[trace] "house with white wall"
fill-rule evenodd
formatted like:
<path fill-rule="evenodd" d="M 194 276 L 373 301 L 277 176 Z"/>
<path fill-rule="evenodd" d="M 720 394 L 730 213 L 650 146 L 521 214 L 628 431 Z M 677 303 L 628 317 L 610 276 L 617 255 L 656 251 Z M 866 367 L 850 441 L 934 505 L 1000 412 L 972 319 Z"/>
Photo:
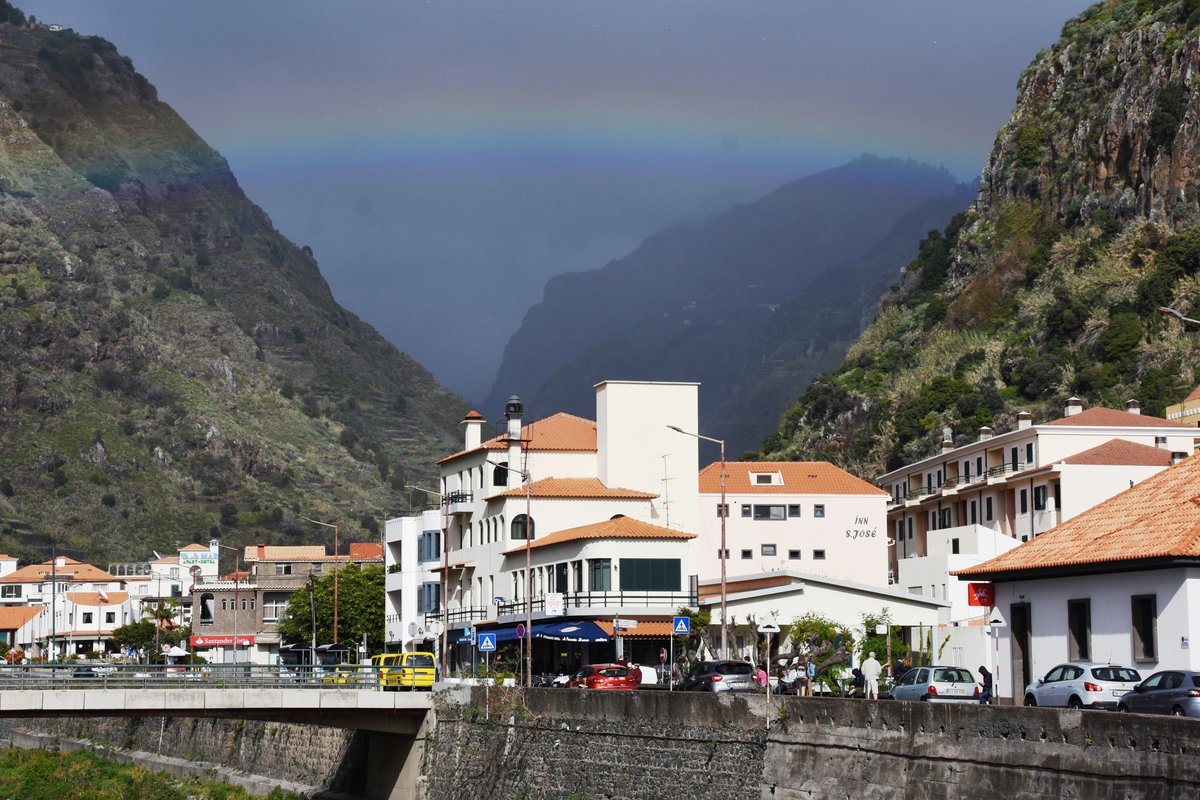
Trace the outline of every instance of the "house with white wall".
<path fill-rule="evenodd" d="M 959 580 L 992 583 L 995 606 L 988 616 L 1001 622 L 991 628 L 997 645 L 996 692 L 1000 698 L 1020 704 L 1025 686 L 1059 663 L 1074 660 L 1121 664 L 1138 669 L 1144 676 L 1161 669 L 1200 670 L 1200 653 L 1190 645 L 1200 639 L 1200 456 L 1194 456 L 1168 468 L 1004 554 L 954 573 Z"/>
<path fill-rule="evenodd" d="M 390 519 L 385 522 L 385 590 L 386 594 L 385 623 L 386 647 L 390 651 L 430 650 L 436 637 L 426 621 L 426 614 L 437 614 L 440 607 L 441 584 L 439 567 L 443 561 L 440 546 L 445 519 L 442 509 L 434 509 L 410 516 Z"/>

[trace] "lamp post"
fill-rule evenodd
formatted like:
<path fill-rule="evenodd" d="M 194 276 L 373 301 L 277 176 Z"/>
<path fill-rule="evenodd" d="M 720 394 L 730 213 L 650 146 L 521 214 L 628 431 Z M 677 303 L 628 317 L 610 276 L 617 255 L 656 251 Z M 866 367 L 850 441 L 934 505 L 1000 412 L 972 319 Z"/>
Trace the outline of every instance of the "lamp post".
<path fill-rule="evenodd" d="M 334 533 L 334 558 L 333 562 L 334 574 L 333 630 L 332 643 L 338 645 L 339 599 L 338 566 L 339 552 L 338 529 L 338 525 L 323 522 L 303 516 L 301 518 L 312 523 L 333 529 Z"/>
<path fill-rule="evenodd" d="M 240 579 L 240 550 L 235 547 L 217 544 L 219 548 L 229 550 L 235 553 L 234 591 L 233 636 L 233 641 L 234 663 L 238 664 L 238 614 Z"/>
<path fill-rule="evenodd" d="M 443 679 L 447 676 L 448 661 L 448 623 L 449 619 L 448 606 L 449 558 L 449 515 L 448 510 L 450 499 L 449 493 L 440 493 L 422 487 L 408 485 L 408 489 L 419 491 L 438 498 L 443 510 L 443 524 L 441 548 L 443 553 L 443 572 L 441 580 L 442 588 L 442 610 L 443 614 L 442 629 L 440 633 L 440 651 L 441 673 Z"/>
<path fill-rule="evenodd" d="M 726 501 L 726 463 L 725 440 L 706 436 L 697 433 L 686 431 L 677 426 L 668 424 L 668 428 L 684 435 L 691 436 L 697 439 L 715 443 L 720 446 L 720 548 L 719 552 L 720 570 L 721 624 L 721 658 L 728 658 L 727 605 L 727 577 L 726 564 L 727 560 L 726 537 L 726 521 L 728 513 Z"/>

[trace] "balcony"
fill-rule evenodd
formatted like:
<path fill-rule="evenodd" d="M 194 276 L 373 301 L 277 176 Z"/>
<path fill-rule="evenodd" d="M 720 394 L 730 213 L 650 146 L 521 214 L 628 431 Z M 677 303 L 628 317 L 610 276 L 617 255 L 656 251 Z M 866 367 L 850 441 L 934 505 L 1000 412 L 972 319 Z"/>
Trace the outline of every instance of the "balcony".
<path fill-rule="evenodd" d="M 490 608 L 486 606 L 471 606 L 450 609 L 448 615 L 449 628 L 461 627 L 476 621 L 485 619 L 489 616 Z M 427 630 L 433 622 L 440 622 L 448 618 L 441 612 L 429 612 L 424 615 L 425 625 Z"/>
<path fill-rule="evenodd" d="M 565 612 L 590 614 L 602 611 L 607 612 L 619 609 L 633 610 L 638 609 L 668 609 L 672 612 L 683 606 L 698 606 L 698 592 L 649 592 L 629 591 L 607 592 L 589 592 L 563 593 Z M 498 617 L 525 615 L 527 606 L 523 599 L 498 605 Z M 533 614 L 545 613 L 545 595 L 532 599 L 532 610 Z"/>
<path fill-rule="evenodd" d="M 447 504 L 449 514 L 470 514 L 473 510 L 473 493 L 464 491 L 455 491 L 447 494 L 445 500 Z"/>

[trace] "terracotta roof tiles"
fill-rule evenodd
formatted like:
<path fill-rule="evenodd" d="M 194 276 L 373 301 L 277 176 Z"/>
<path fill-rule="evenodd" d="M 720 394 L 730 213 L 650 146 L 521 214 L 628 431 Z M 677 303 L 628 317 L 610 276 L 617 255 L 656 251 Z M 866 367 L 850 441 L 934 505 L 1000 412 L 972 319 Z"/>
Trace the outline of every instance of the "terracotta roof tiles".
<path fill-rule="evenodd" d="M 694 534 L 650 524 L 623 516 L 601 522 L 558 531 L 541 538 L 535 538 L 530 544 L 530 550 L 574 541 L 600 539 L 667 539 L 690 540 L 696 538 Z M 524 552 L 526 547 L 522 544 L 503 553 L 509 555 Z"/>
<path fill-rule="evenodd" d="M 1200 456 L 1192 456 L 1002 555 L 953 574 L 963 577 L 997 576 L 1058 568 L 1150 561 L 1174 558 L 1200 558 Z"/>
<path fill-rule="evenodd" d="M 726 462 L 726 494 L 804 494 L 827 495 L 888 495 L 888 493 L 829 462 Z M 720 462 L 714 462 L 701 470 L 699 477 L 701 494 L 720 494 Z M 778 472 L 783 482 L 777 485 L 755 483 L 752 475 Z"/>
<path fill-rule="evenodd" d="M 14 630 L 18 629 L 47 609 L 47 606 L 18 606 L 0 607 L 0 630 Z"/>
<path fill-rule="evenodd" d="M 530 451 L 595 452 L 597 448 L 596 422 L 561 412 L 546 418 L 529 423 L 521 429 L 521 439 L 526 442 L 526 448 Z M 436 463 L 444 463 L 479 449 L 494 451 L 505 451 L 508 446 L 507 435 L 502 434 L 486 441 L 476 450 L 463 450 L 441 459 Z"/>
<path fill-rule="evenodd" d="M 66 592 L 66 598 L 72 603 L 82 606 L 114 606 L 123 604 L 129 599 L 129 593 L 124 591 L 100 592 Z"/>
<path fill-rule="evenodd" d="M 587 499 L 651 499 L 660 496 L 655 493 L 615 487 L 607 487 L 597 478 L 555 478 L 551 477 L 533 482 L 529 488 L 531 497 L 544 498 Z M 525 486 L 518 486 L 495 495 L 489 498 L 524 497 L 526 493 Z"/>
<path fill-rule="evenodd" d="M 1062 459 L 1061 463 L 1076 465 L 1166 466 L 1171 464 L 1171 453 L 1163 449 L 1121 439 L 1112 439 L 1103 444 Z"/>
<path fill-rule="evenodd" d="M 28 565 L 0 578 L 0 583 L 39 583 L 48 579 L 53 571 L 58 581 L 67 582 L 114 582 L 120 579 L 93 565 L 84 563 L 68 558 L 60 558 L 61 564 L 52 570 L 52 562 L 48 561 L 38 564 Z"/>
<path fill-rule="evenodd" d="M 1140 414 L 1136 414 L 1121 410 L 1099 407 L 1093 407 L 1072 415 L 1041 424 L 1049 426 L 1117 427 L 1168 427 L 1183 428 L 1195 430 L 1195 426 L 1189 423 Z"/>

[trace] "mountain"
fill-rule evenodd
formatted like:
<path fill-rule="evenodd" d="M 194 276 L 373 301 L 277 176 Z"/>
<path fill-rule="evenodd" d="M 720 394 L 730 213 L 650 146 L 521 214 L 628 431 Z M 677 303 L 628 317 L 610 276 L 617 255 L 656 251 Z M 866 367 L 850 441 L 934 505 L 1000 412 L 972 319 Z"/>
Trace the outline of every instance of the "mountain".
<path fill-rule="evenodd" d="M 973 208 L 923 240 L 900 285 L 886 297 L 879 315 L 832 373 L 813 382 L 765 445 L 764 456 L 792 458 L 830 458 L 867 476 L 934 453 L 947 426 L 960 444 L 973 439 L 982 424 L 1007 430 L 1020 410 L 1029 410 L 1036 420 L 1051 418 L 1072 393 L 1090 402 L 1119 407 L 1126 399 L 1139 399 L 1144 412 L 1162 416 L 1166 406 L 1182 399 L 1200 380 L 1200 351 L 1195 332 L 1156 311 L 1169 305 L 1188 313 L 1200 307 L 1200 99 L 1196 70 L 1200 63 L 1200 1 L 1133 0 L 1099 3 L 1065 24 L 1060 41 L 1039 55 L 1020 77 L 1015 111 L 998 135 Z"/>
<path fill-rule="evenodd" d="M 786 185 L 759 200 L 727 211 L 701 224 L 680 226 L 652 236 L 629 255 L 598 270 L 556 276 L 547 283 L 542 301 L 530 309 L 508 345 L 485 408 L 498 410 L 510 394 L 520 394 L 534 415 L 561 410 L 584 415 L 593 413 L 592 384 L 605 378 L 701 381 L 701 422 L 706 434 L 727 439 L 730 453 L 757 446 L 777 424 L 779 415 L 818 371 L 832 369 L 874 312 L 879 297 L 914 253 L 916 237 L 969 203 L 974 194 L 941 169 L 911 162 L 863 156 L 848 164 Z"/>
<path fill-rule="evenodd" d="M 310 250 L 296 246 L 275 231 L 265 213 L 246 198 L 223 158 L 198 137 L 110 42 L 28 24 L 20 12 L 0 2 L 0 441 L 0 549 L 27 559 L 46 552 L 52 538 L 62 550 L 97 560 L 143 557 L 150 551 L 222 534 L 231 542 L 322 541 L 332 533 L 302 520 L 302 515 L 341 523 L 343 540 L 371 536 L 384 515 L 406 507 L 404 482 L 432 479 L 432 457 L 457 445 L 456 427 L 467 408 L 424 369 L 335 302 Z"/>

